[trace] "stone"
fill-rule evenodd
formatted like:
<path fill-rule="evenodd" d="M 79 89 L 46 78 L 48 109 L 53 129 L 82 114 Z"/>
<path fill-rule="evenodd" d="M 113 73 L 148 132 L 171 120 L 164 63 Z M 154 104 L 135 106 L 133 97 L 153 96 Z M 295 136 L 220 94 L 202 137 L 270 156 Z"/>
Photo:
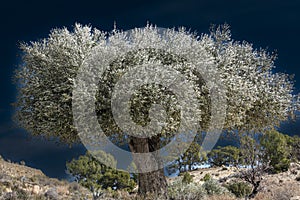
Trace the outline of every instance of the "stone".
<path fill-rule="evenodd" d="M 300 200 L 300 196 L 294 196 L 296 197 L 293 197 L 289 200 Z"/>
<path fill-rule="evenodd" d="M 59 194 L 57 192 L 55 188 L 51 188 L 46 191 L 45 195 L 48 199 L 55 200 L 59 199 Z"/>
<path fill-rule="evenodd" d="M 32 189 L 32 193 L 35 194 L 39 194 L 40 192 L 40 186 L 38 185 L 34 185 Z"/>
<path fill-rule="evenodd" d="M 8 187 L 7 188 L 6 187 L 4 191 L 6 192 L 4 193 L 11 193 L 12 191 L 12 189 Z"/>

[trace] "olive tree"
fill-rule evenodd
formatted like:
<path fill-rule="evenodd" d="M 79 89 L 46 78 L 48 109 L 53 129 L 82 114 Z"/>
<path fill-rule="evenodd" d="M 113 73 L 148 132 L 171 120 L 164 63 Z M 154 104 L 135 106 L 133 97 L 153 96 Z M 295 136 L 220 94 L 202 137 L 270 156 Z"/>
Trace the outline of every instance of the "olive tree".
<path fill-rule="evenodd" d="M 277 125 L 293 116 L 298 104 L 297 97 L 292 94 L 293 84 L 288 75 L 273 72 L 275 56 L 262 49 L 254 49 L 250 43 L 233 41 L 228 25 L 211 29 L 210 34 L 196 35 L 187 31 L 183 28 L 176 29 L 162 29 L 149 25 L 142 29 L 134 29 L 129 37 L 122 31 L 114 30 L 108 33 L 86 26 L 76 24 L 73 31 L 63 28 L 53 29 L 47 38 L 33 42 L 21 44 L 22 62 L 15 75 L 18 85 L 18 94 L 16 104 L 16 118 L 21 126 L 33 134 L 59 138 L 63 142 L 72 144 L 80 141 L 74 121 L 72 106 L 73 89 L 76 82 L 76 77 L 85 60 L 96 54 L 100 56 L 105 52 L 111 53 L 114 58 L 107 66 L 103 66 L 104 74 L 99 78 L 98 91 L 96 96 L 95 109 L 99 123 L 106 135 L 116 142 L 127 140 L 131 151 L 137 153 L 153 152 L 169 142 L 181 123 L 182 105 L 179 105 L 175 94 L 166 87 L 159 84 L 146 84 L 137 89 L 136 93 L 131 97 L 130 116 L 135 123 L 143 127 L 151 123 L 151 104 L 159 104 L 165 111 L 166 117 L 160 133 L 148 137 L 126 136 L 113 119 L 110 99 L 113 95 L 113 89 L 119 79 L 132 67 L 150 64 L 158 64 L 164 67 L 174 69 L 187 79 L 187 84 L 193 85 L 193 90 L 188 91 L 197 97 L 196 112 L 190 119 L 186 119 L 184 123 L 195 120 L 202 126 L 198 133 L 207 131 L 212 118 L 211 91 L 203 74 L 195 69 L 195 64 L 199 62 L 205 64 L 209 73 L 219 74 L 220 81 L 225 89 L 225 94 L 222 98 L 227 102 L 222 105 L 226 112 L 223 130 L 238 130 L 242 132 L 258 132 Z M 139 174 L 139 193 L 145 193 L 150 192 L 161 193 L 166 191 L 167 183 L 161 168 L 155 171 Z M 111 57 L 103 54 L 103 60 Z M 189 106 L 196 104 L 191 101 Z M 136 167 L 141 168 L 141 164 Z"/>

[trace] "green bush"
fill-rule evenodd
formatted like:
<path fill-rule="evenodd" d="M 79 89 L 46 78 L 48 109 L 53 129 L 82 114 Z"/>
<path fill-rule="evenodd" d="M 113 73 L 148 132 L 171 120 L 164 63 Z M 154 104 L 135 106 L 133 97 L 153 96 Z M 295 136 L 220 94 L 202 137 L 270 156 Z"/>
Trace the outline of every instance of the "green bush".
<path fill-rule="evenodd" d="M 286 171 L 289 169 L 290 161 L 290 148 L 288 145 L 287 139 L 286 138 L 283 134 L 278 132 L 279 131 L 271 130 L 265 133 L 260 139 L 260 143 L 262 147 L 264 154 L 263 158 L 264 162 L 269 163 L 272 168 L 271 171 L 273 173 L 278 173 Z"/>
<path fill-rule="evenodd" d="M 205 174 L 203 178 L 201 180 L 205 182 L 211 180 L 212 178 L 210 174 Z"/>
<path fill-rule="evenodd" d="M 237 197 L 240 198 L 248 196 L 251 192 L 252 191 L 252 187 L 248 184 L 244 182 L 233 182 L 235 183 L 231 183 L 227 185 L 226 184 L 226 188 Z"/>
<path fill-rule="evenodd" d="M 293 162 L 300 162 L 300 137 L 296 135 L 292 137 L 287 135 L 285 135 L 287 143 L 288 146 L 290 150 L 290 154 L 289 156 Z"/>
<path fill-rule="evenodd" d="M 185 172 L 183 176 L 182 182 L 186 184 L 188 184 L 192 182 L 193 182 L 193 176 L 191 175 L 187 172 Z"/>
<path fill-rule="evenodd" d="M 136 185 L 135 181 L 131 178 L 129 173 L 125 171 L 118 170 L 110 168 L 105 165 L 101 163 L 96 159 L 89 153 L 85 154 L 87 155 L 81 156 L 77 159 L 74 159 L 66 164 L 69 173 L 74 176 L 76 181 L 83 186 L 89 189 L 93 192 L 96 192 L 103 189 L 108 189 L 108 188 L 125 190 L 132 191 Z M 103 151 L 95 152 L 103 157 L 103 158 L 116 165 L 116 162 L 112 156 L 112 155 L 104 153 Z"/>
<path fill-rule="evenodd" d="M 201 186 L 205 189 L 205 190 L 208 195 L 219 195 L 223 194 L 227 192 L 227 189 L 221 186 L 216 180 L 211 179 L 207 181 Z"/>

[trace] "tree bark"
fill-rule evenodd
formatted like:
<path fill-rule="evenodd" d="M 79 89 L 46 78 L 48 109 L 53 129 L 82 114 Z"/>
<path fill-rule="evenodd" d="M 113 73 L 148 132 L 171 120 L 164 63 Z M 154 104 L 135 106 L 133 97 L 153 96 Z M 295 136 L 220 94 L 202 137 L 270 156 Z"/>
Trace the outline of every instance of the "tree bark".
<path fill-rule="evenodd" d="M 258 194 L 259 190 L 260 182 L 262 181 L 258 181 L 252 184 L 253 185 L 253 189 L 250 195 L 249 194 L 249 198 L 253 198 Z"/>
<path fill-rule="evenodd" d="M 146 195 L 147 193 L 151 193 L 155 195 L 160 195 L 167 196 L 167 183 L 166 178 L 164 175 L 164 169 L 160 169 L 155 171 L 144 173 L 139 173 L 138 176 L 138 193 L 141 195 Z M 152 152 L 158 149 L 159 147 L 160 141 L 159 137 L 146 138 L 142 138 L 132 137 L 130 139 L 129 146 L 131 151 L 135 153 L 147 153 Z M 142 163 L 135 163 L 138 169 L 139 169 L 139 165 Z"/>

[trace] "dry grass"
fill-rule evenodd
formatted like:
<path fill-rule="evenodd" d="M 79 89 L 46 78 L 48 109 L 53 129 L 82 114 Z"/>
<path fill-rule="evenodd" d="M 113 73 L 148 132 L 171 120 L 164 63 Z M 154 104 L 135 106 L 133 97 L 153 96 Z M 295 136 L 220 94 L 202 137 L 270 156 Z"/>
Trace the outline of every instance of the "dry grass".
<path fill-rule="evenodd" d="M 233 197 L 235 196 L 223 195 L 215 195 L 213 196 L 208 196 L 204 199 L 207 200 L 235 200 L 238 198 Z"/>
<path fill-rule="evenodd" d="M 272 200 L 289 200 L 293 197 L 298 196 L 300 196 L 300 187 L 298 185 L 292 184 L 286 184 L 281 187 L 276 188 L 275 190 L 269 191 L 269 196 L 270 196 Z"/>
<path fill-rule="evenodd" d="M 259 193 L 255 196 L 256 197 L 252 199 L 255 200 L 274 200 L 270 197 L 271 196 L 265 193 Z"/>

